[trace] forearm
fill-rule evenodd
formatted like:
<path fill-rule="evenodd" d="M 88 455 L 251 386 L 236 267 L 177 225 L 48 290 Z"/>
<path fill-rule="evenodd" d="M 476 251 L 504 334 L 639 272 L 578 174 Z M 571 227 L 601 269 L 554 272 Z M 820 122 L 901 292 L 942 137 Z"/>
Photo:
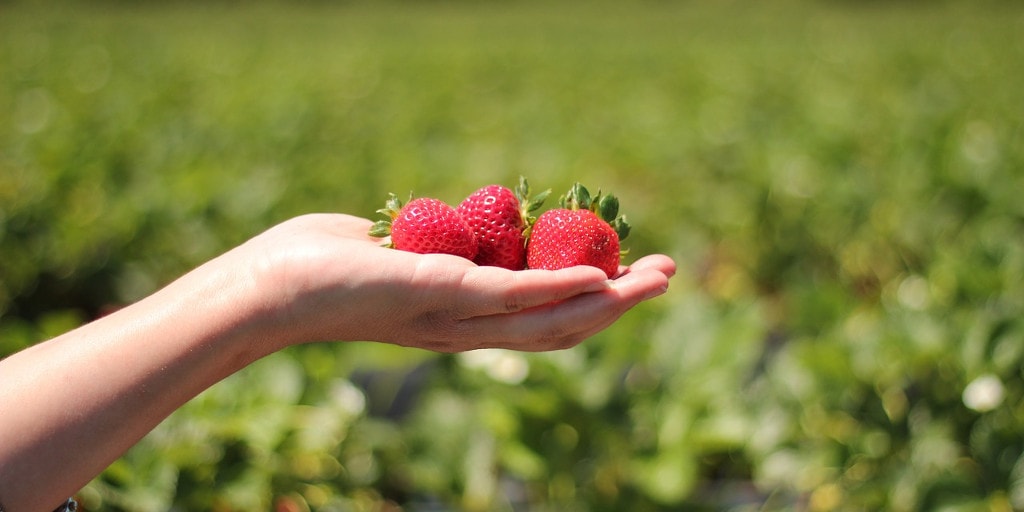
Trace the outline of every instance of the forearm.
<path fill-rule="evenodd" d="M 225 256 L 193 271 L 146 299 L 66 334 L 0 361 L 0 423 L 0 501 L 9 512 L 48 510 L 78 490 L 182 404 L 216 382 L 275 349 L 261 312 L 255 283 L 242 266 L 232 264 Z"/>

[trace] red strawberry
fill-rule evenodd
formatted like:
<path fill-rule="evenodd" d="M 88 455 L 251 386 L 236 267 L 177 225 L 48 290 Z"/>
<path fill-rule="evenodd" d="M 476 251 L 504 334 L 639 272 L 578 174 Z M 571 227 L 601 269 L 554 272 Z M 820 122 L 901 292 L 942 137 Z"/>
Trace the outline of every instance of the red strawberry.
<path fill-rule="evenodd" d="M 546 191 L 538 195 L 536 199 L 529 200 L 529 187 L 525 178 L 520 178 L 520 183 L 515 192 L 501 185 L 488 185 L 477 190 L 469 196 L 457 207 L 457 211 L 474 232 L 478 247 L 478 253 L 474 261 L 480 266 L 495 266 L 513 270 L 523 270 L 526 265 L 526 231 L 534 219 L 530 218 L 530 213 L 539 208 L 550 191 Z"/>
<path fill-rule="evenodd" d="M 625 218 L 618 215 L 618 201 L 613 195 L 599 196 L 592 199 L 588 191 L 578 182 L 561 201 L 561 208 L 550 210 L 541 215 L 533 226 L 528 245 L 527 258 L 528 267 L 533 268 L 554 270 L 579 265 L 587 265 L 599 268 L 610 278 L 618 272 L 621 256 L 620 241 L 628 235 L 629 225 Z"/>
<path fill-rule="evenodd" d="M 429 198 L 420 198 L 412 199 L 405 205 L 392 193 L 385 208 L 377 211 L 390 218 L 376 222 L 369 234 L 376 237 L 391 236 L 390 246 L 400 250 L 423 254 L 432 253 L 452 254 L 472 260 L 477 255 L 477 245 L 472 231 L 453 208 L 440 200 Z"/>

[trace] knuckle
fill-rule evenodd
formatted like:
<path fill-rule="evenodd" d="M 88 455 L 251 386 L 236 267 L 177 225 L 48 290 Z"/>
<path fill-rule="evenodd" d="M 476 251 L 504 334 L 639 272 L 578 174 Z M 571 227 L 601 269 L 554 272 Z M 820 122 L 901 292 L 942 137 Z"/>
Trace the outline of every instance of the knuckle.
<path fill-rule="evenodd" d="M 476 348 L 472 338 L 464 323 L 443 311 L 427 313 L 421 316 L 418 321 L 419 326 L 417 330 L 420 334 L 415 344 L 421 348 L 435 352 L 448 353 L 454 353 Z"/>
<path fill-rule="evenodd" d="M 504 309 L 506 313 L 516 313 L 521 311 L 525 308 L 523 300 L 520 294 L 513 291 L 506 296 L 504 302 Z"/>
<path fill-rule="evenodd" d="M 565 325 L 559 325 L 553 327 L 542 335 L 536 344 L 537 347 L 543 347 L 543 350 L 562 350 L 574 347 L 586 338 L 583 334 L 569 328 Z"/>

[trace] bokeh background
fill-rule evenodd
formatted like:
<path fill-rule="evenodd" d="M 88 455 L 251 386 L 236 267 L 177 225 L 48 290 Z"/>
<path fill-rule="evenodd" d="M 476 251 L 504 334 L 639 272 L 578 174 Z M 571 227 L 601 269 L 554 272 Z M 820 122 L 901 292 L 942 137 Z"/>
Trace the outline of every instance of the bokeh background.
<path fill-rule="evenodd" d="M 1024 509 L 1024 41 L 1024 5 L 1014 1 L 605 1 L 89 2 L 0 2 L 0 355 L 9 354 L 131 302 L 276 222 L 310 211 L 337 211 L 372 217 L 389 192 L 436 196 L 454 204 L 480 185 L 528 176 L 535 187 L 563 190 L 576 181 L 616 192 L 634 225 L 629 258 L 660 251 L 676 257 L 680 271 L 667 295 L 637 308 L 610 329 L 571 351 L 532 355 L 493 351 L 445 355 L 357 342 L 300 346 L 266 358 L 191 401 L 79 494 L 86 510 L 472 511 L 881 510 L 1007 511 Z"/>

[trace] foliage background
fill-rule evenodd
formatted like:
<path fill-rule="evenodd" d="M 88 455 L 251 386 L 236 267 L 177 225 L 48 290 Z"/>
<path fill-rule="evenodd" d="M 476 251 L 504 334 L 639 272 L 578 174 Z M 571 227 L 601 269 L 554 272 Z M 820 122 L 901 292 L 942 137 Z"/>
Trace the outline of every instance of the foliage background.
<path fill-rule="evenodd" d="M 632 253 L 667 252 L 681 268 L 668 295 L 638 308 L 606 332 L 570 351 L 532 355 L 485 351 L 451 357 L 361 343 L 309 345 L 274 355 L 215 386 L 180 410 L 80 494 L 88 510 L 782 510 L 1011 510 L 1024 508 L 1024 319 L 1024 94 L 1024 10 L 1018 2 L 645 2 L 280 2 L 3 2 L 0 9 L 0 355 L 8 354 L 145 295 L 188 269 L 285 218 L 314 210 L 372 215 L 387 193 L 412 191 L 456 202 L 478 185 L 529 176 L 536 186 L 563 189 L 576 180 L 617 192 L 634 223 Z"/>

